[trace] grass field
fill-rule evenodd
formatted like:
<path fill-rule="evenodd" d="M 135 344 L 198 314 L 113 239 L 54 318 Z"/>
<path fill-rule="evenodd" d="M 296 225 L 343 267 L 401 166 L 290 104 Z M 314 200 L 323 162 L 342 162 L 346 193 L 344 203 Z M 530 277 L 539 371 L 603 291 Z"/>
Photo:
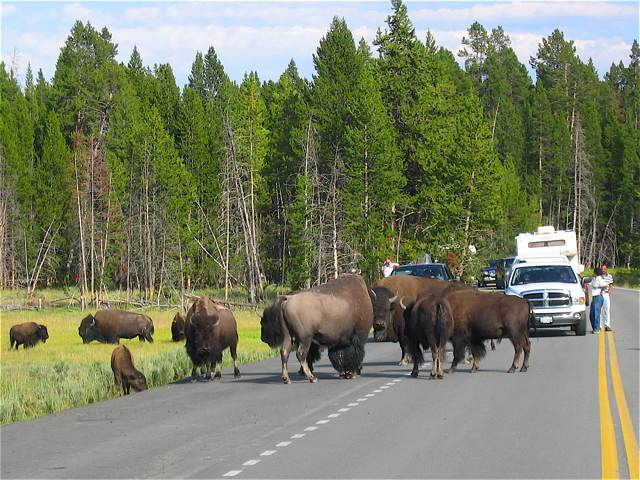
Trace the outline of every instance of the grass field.
<path fill-rule="evenodd" d="M 114 346 L 95 342 L 84 345 L 78 334 L 78 327 L 82 318 L 88 313 L 75 309 L 58 308 L 38 311 L 24 311 L 0 312 L 0 425 L 35 417 L 115 397 L 122 392 L 115 392 L 110 360 Z M 171 342 L 170 325 L 176 310 L 161 310 L 145 309 L 144 313 L 153 318 L 155 331 L 153 344 L 132 340 L 121 340 L 132 352 L 136 367 L 145 374 L 150 389 L 188 376 L 191 371 L 191 363 L 184 348 L 184 342 Z M 273 356 L 277 353 L 260 341 L 260 317 L 252 310 L 234 310 L 240 339 L 238 347 L 239 364 L 248 363 Z M 32 321 L 47 325 L 49 336 L 45 345 L 41 343 L 30 349 L 9 350 L 9 340 L 8 333 L 11 325 Z M 230 358 L 227 350 L 224 357 L 223 367 L 230 366 Z"/>

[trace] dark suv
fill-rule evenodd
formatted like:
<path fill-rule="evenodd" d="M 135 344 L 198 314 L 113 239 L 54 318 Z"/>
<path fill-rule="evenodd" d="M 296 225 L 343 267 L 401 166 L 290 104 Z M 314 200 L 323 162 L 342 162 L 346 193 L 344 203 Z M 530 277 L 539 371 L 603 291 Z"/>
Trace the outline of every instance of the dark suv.
<path fill-rule="evenodd" d="M 496 278 L 497 260 L 487 260 L 487 266 L 482 268 L 478 281 L 478 287 L 496 287 Z"/>
<path fill-rule="evenodd" d="M 426 264 L 413 264 L 403 265 L 395 269 L 392 274 L 393 276 L 406 275 L 410 275 L 443 280 L 451 281 L 456 279 L 446 264 L 440 263 L 428 263 Z"/>
<path fill-rule="evenodd" d="M 496 267 L 496 278 L 495 282 L 496 284 L 496 288 L 504 290 L 507 282 L 509 273 L 515 259 L 515 257 L 506 257 L 498 260 Z"/>

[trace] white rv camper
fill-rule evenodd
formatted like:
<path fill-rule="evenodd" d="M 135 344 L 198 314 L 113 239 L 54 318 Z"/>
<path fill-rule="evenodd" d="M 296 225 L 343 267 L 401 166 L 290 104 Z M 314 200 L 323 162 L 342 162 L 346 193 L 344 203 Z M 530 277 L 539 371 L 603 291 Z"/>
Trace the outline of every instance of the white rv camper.
<path fill-rule="evenodd" d="M 535 233 L 521 233 L 516 238 L 518 259 L 523 260 L 562 259 L 562 257 L 566 257 L 576 274 L 582 273 L 585 266 L 581 264 L 578 256 L 576 235 L 574 231 L 570 230 L 557 230 L 552 226 L 540 226 Z"/>

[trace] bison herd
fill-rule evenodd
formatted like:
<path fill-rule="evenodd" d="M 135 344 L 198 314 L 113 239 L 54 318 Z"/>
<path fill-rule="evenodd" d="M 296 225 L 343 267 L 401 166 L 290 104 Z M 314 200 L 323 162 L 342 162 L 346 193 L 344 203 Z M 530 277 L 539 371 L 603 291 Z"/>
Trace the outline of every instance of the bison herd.
<path fill-rule="evenodd" d="M 280 296 L 264 310 L 261 320 L 261 340 L 273 348 L 279 347 L 282 366 L 281 378 L 284 383 L 291 383 L 288 368 L 288 357 L 294 350 L 302 373 L 311 382 L 318 382 L 312 365 L 319 360 L 322 349 L 327 349 L 330 362 L 342 378 L 350 379 L 360 375 L 365 354 L 365 345 L 372 327 L 374 341 L 398 341 L 401 351 L 401 365 L 414 364 L 410 375 L 417 377 L 426 350 L 430 350 L 432 357 L 431 377 L 443 378 L 445 349 L 449 342 L 453 348 L 453 360 L 448 372 L 452 373 L 468 351 L 472 362 L 471 371 L 478 371 L 480 361 L 486 354 L 485 341 L 509 338 L 514 348 L 514 358 L 508 372 L 516 371 L 522 353 L 524 357 L 520 372 L 528 369 L 531 342 L 528 335 L 532 309 L 528 301 L 517 297 L 482 292 L 461 283 L 410 276 L 394 276 L 382 279 L 370 289 L 359 275 L 345 275 L 322 285 Z M 186 351 L 192 362 L 192 380 L 221 378 L 222 351 L 229 349 L 234 365 L 234 378 L 241 376 L 237 362 L 238 337 L 236 320 L 229 309 L 206 297 L 200 297 L 192 304 L 185 315 L 177 312 L 171 326 L 172 341 L 185 341 Z M 77 332 L 85 344 L 94 341 L 116 344 L 122 338 L 153 342 L 154 327 L 151 318 L 145 315 L 117 310 L 103 310 L 83 318 Z M 111 363 L 116 387 L 128 395 L 131 387 L 137 391 L 146 390 L 147 384 L 144 374 L 135 368 L 131 353 L 125 345 L 119 345 L 112 352 Z M 28 322 L 10 328 L 10 348 L 31 347 L 49 338 L 46 326 Z"/>

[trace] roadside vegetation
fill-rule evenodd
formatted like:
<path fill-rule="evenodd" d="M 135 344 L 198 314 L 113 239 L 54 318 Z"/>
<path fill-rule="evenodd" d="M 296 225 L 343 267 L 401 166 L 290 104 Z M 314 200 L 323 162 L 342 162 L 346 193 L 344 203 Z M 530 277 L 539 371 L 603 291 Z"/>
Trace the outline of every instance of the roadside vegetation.
<path fill-rule="evenodd" d="M 1 347 L 0 378 L 0 425 L 36 417 L 116 397 L 123 393 L 115 390 L 110 363 L 111 354 L 115 346 L 94 342 L 84 345 L 77 330 L 81 320 L 87 313 L 76 309 L 58 308 L 57 309 L 5 312 L 0 313 L 0 342 Z M 120 340 L 131 350 L 137 368 L 146 375 L 149 389 L 187 377 L 191 371 L 191 363 L 184 348 L 184 342 L 172 342 L 170 328 L 176 310 L 147 309 L 143 311 L 154 320 L 155 331 L 153 344 L 132 340 Z M 254 310 L 234 310 L 239 332 L 238 360 L 241 365 L 274 356 L 275 352 L 260 340 L 260 317 Z M 12 325 L 30 321 L 45 324 L 48 328 L 50 339 L 30 349 L 9 350 L 8 331 Z M 226 351 L 223 362 L 223 368 L 231 366 L 230 357 Z"/>

